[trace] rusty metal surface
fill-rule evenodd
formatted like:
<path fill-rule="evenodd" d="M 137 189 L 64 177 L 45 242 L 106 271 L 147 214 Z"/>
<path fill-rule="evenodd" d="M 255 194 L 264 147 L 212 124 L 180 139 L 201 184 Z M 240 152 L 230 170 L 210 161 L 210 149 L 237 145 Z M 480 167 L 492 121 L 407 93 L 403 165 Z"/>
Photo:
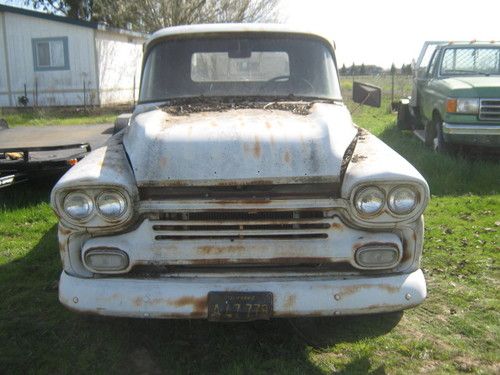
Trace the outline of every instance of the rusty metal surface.
<path fill-rule="evenodd" d="M 318 104 L 313 105 L 309 115 L 304 116 L 281 110 L 247 109 L 195 113 L 184 116 L 173 116 L 159 109 L 139 114 L 132 119 L 132 124 L 124 136 L 124 144 L 131 162 L 138 186 L 191 186 L 299 183 L 337 183 L 339 179 L 343 155 L 357 132 L 345 106 L 337 104 Z"/>
<path fill-rule="evenodd" d="M 407 161 L 371 134 L 355 126 L 346 107 L 340 103 L 316 103 L 298 112 L 266 103 L 260 109 L 256 99 L 253 107 L 188 110 L 181 108 L 161 109 L 162 103 L 138 105 L 127 129 L 110 139 L 105 146 L 91 153 L 61 179 L 52 192 L 52 206 L 60 213 L 62 199 L 70 191 L 82 189 L 95 197 L 101 189 L 117 188 L 126 195 L 133 213 L 122 222 L 104 225 L 95 217 L 81 225 L 62 219 L 59 228 L 59 245 L 64 267 L 59 288 L 60 301 L 72 310 L 108 315 L 167 318 L 207 318 L 207 294 L 212 291 L 272 292 L 275 317 L 306 316 L 323 316 L 394 311 L 414 306 L 425 300 L 426 288 L 420 265 L 423 236 L 423 212 L 429 196 L 427 182 Z M 374 218 L 359 217 L 353 206 L 353 192 L 365 184 L 376 184 L 387 190 L 398 184 L 409 184 L 416 187 L 421 198 L 421 209 L 410 217 L 396 218 L 386 210 Z M 111 247 L 127 251 L 130 263 L 124 274 L 95 274 L 85 267 L 85 251 Z M 167 29 L 154 34 L 153 40 L 203 33 L 236 32 L 286 32 L 287 27 L 263 25 L 202 25 Z M 355 263 L 355 250 L 367 245 L 388 246 L 398 249 L 400 262 L 391 269 L 367 271 Z M 134 273 L 133 266 L 185 267 L 189 272 L 159 273 L 150 277 Z M 332 186 L 332 194 L 302 195 L 306 187 L 315 185 Z M 316 264 L 333 265 L 329 270 L 313 272 Z M 266 188 L 282 185 L 275 195 L 266 194 Z M 189 194 L 179 194 L 180 189 L 190 187 Z M 312 266 L 302 272 L 301 265 Z M 300 191 L 291 191 L 301 183 Z M 212 188 L 212 195 L 203 193 Z M 253 268 L 241 273 L 250 264 Z"/>
<path fill-rule="evenodd" d="M 362 268 L 354 262 L 354 252 L 363 246 L 384 244 L 396 248 L 402 255 L 402 241 L 396 234 L 388 232 L 374 233 L 348 228 L 337 216 L 329 219 L 315 220 L 306 219 L 288 220 L 289 226 L 284 228 L 281 220 L 279 224 L 274 221 L 240 221 L 234 220 L 215 223 L 211 221 L 194 222 L 175 220 L 146 220 L 134 231 L 120 235 L 91 238 L 82 245 L 82 259 L 87 251 L 96 248 L 117 248 L 126 252 L 130 260 L 129 267 L 119 273 L 126 273 L 136 265 L 177 265 L 252 264 L 276 264 L 285 265 L 307 263 L 349 263 L 356 268 Z M 317 225 L 313 229 L 306 225 Z M 407 263 L 398 267 L 409 267 Z M 197 224 L 202 229 L 195 229 Z M 311 236 L 317 233 L 321 236 Z M 322 224 L 319 229 L 317 223 Z"/>
<path fill-rule="evenodd" d="M 59 285 L 59 298 L 62 304 L 75 311 L 105 315 L 148 318 L 207 318 L 207 296 L 210 291 L 256 292 L 260 291 L 273 293 L 274 317 L 313 316 L 328 316 L 397 311 L 415 306 L 423 302 L 426 296 L 425 280 L 421 269 L 408 274 L 366 278 L 352 277 L 334 278 L 312 277 L 280 279 L 266 278 L 237 279 L 227 278 L 173 278 L 142 280 L 122 278 L 106 279 L 82 279 L 70 276 L 63 271 Z"/>

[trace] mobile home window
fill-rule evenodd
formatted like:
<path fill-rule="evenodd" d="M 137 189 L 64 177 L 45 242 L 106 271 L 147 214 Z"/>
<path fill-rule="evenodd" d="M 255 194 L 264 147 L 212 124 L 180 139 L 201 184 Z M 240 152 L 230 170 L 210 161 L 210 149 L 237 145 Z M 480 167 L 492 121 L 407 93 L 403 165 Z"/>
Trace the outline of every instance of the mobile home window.
<path fill-rule="evenodd" d="M 56 38 L 44 38 L 32 39 L 34 65 L 35 71 L 54 70 L 69 70 L 68 45 L 68 37 L 58 37 Z"/>

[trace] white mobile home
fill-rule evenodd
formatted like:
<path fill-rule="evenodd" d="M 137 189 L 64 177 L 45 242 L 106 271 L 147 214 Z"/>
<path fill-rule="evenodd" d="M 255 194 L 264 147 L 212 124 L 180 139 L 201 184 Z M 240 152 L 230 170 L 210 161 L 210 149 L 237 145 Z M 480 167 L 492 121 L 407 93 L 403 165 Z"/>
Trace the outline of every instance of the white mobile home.
<path fill-rule="evenodd" d="M 146 35 L 128 30 L 117 29 L 93 22 L 81 21 L 24 9 L 0 5 L 0 107 L 33 106 L 59 106 L 108 105 L 132 103 L 137 96 L 142 58 L 142 46 Z"/>

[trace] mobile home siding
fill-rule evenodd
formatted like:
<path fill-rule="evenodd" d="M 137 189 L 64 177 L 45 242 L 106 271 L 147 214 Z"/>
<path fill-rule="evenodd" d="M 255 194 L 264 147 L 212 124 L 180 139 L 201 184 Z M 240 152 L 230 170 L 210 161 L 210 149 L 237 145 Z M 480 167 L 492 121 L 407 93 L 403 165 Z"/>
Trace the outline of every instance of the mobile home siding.
<path fill-rule="evenodd" d="M 139 86 L 142 57 L 142 45 L 144 40 L 141 38 L 136 38 L 111 32 L 106 32 L 98 30 L 95 38 L 99 76 L 99 93 L 101 105 L 106 105 L 120 103 L 132 103 L 137 96 Z"/>
<path fill-rule="evenodd" d="M 12 96 L 11 100 L 16 106 L 19 96 L 25 95 L 25 86 L 30 105 L 48 106 L 57 105 L 72 105 L 97 104 L 97 85 L 95 63 L 93 29 L 44 19 L 5 12 L 4 15 L 7 41 L 8 63 L 10 71 Z M 35 69 L 33 46 L 33 40 L 41 38 L 67 38 L 69 65 L 69 69 L 40 71 Z M 86 95 L 84 96 L 84 85 Z"/>
<path fill-rule="evenodd" d="M 4 22 L 4 13 L 0 11 L 0 106 L 10 106 L 8 93 L 9 91 L 9 87 L 7 69 L 7 65 L 5 43 L 6 39 L 5 30 L 6 30 Z"/>

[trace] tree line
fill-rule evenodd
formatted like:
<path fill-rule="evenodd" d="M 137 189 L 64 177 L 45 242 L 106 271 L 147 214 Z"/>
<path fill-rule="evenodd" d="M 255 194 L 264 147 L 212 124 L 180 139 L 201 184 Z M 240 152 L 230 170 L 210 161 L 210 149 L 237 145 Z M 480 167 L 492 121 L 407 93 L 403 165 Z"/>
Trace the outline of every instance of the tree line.
<path fill-rule="evenodd" d="M 361 65 L 357 65 L 353 63 L 352 65 L 348 67 L 344 64 L 342 66 L 339 70 L 340 75 L 373 75 L 385 73 L 397 74 L 406 75 L 412 75 L 413 71 L 412 64 L 403 64 L 399 70 L 393 63 L 389 70 L 385 70 L 381 67 L 376 65 L 370 65 L 362 63 Z"/>
<path fill-rule="evenodd" d="M 268 22 L 275 21 L 278 17 L 277 7 L 279 0 L 142 0 L 138 1 L 122 0 L 25 0 L 25 4 L 46 12 L 56 14 L 61 14 L 75 19 L 106 23 L 110 26 L 144 32 L 152 32 L 164 27 L 186 24 L 232 22 Z"/>

